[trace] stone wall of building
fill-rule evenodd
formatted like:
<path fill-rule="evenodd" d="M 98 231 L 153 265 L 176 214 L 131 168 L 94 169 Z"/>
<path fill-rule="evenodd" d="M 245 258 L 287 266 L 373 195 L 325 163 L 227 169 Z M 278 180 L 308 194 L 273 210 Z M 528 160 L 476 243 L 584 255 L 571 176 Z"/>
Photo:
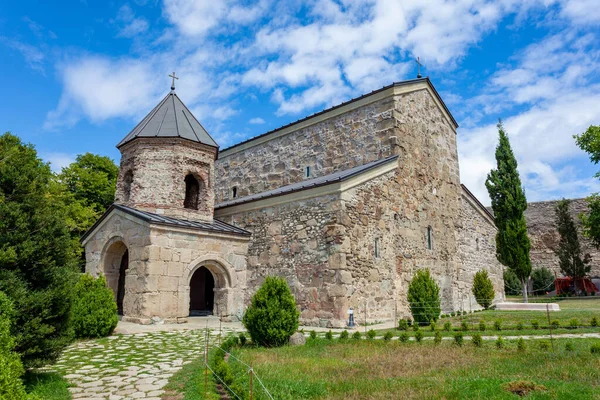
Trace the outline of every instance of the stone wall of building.
<path fill-rule="evenodd" d="M 115 202 L 147 211 L 183 219 L 211 221 L 214 207 L 214 161 L 216 149 L 208 146 L 177 138 L 170 139 L 164 138 L 139 138 L 124 145 L 120 150 L 122 154 L 119 175 L 115 197 Z M 197 210 L 183 208 L 186 194 L 185 176 L 191 173 L 200 183 L 200 194 Z"/>
<path fill-rule="evenodd" d="M 413 139 L 415 135 L 423 135 L 418 144 L 435 147 L 449 145 L 456 150 L 455 130 L 446 120 L 428 91 L 424 89 L 400 95 L 389 96 L 372 103 L 289 133 L 252 147 L 238 151 L 234 149 L 220 154 L 215 166 L 217 181 L 215 187 L 217 203 L 232 199 L 232 188 L 237 187 L 237 198 L 262 192 L 306 179 L 306 167 L 310 167 L 311 177 L 316 177 L 347 169 L 396 154 L 400 145 L 413 157 L 422 157 L 418 150 L 408 147 L 416 144 L 412 140 L 404 141 L 405 137 Z M 441 163 L 446 165 L 442 168 L 451 169 L 452 174 L 458 176 L 458 166 L 456 154 L 449 152 Z M 441 139 L 455 143 L 437 143 Z"/>
<path fill-rule="evenodd" d="M 562 276 L 559 265 L 558 259 L 554 252 L 558 245 L 560 237 L 555 227 L 555 209 L 558 201 L 530 202 L 525 213 L 529 235 L 531 242 L 531 249 L 530 254 L 533 268 L 547 267 L 559 276 Z M 583 253 L 589 253 L 592 257 L 592 267 L 590 275 L 594 277 L 600 277 L 600 251 L 586 238 L 581 235 L 581 225 L 578 218 L 579 215 L 587 211 L 587 204 L 585 199 L 573 199 L 570 208 L 573 217 L 579 227 L 580 235 L 579 237 Z"/>
<path fill-rule="evenodd" d="M 465 192 L 461 198 L 460 219 L 461 225 L 458 231 L 458 268 L 456 276 L 458 298 L 455 302 L 464 310 L 471 310 L 479 307 L 475 298 L 472 293 L 472 287 L 475 273 L 481 270 L 486 270 L 493 284 L 496 295 L 493 302 L 500 302 L 504 300 L 504 290 L 503 267 L 496 258 L 496 250 L 495 237 L 497 231 L 491 217 Z"/>

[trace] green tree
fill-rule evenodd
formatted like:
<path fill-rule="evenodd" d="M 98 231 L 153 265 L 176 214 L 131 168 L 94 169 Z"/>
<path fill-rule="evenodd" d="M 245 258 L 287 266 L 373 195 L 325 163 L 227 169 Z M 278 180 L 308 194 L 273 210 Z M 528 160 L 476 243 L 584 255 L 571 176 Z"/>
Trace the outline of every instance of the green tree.
<path fill-rule="evenodd" d="M 534 269 L 531 275 L 532 279 L 532 284 L 534 293 L 543 295 L 545 292 L 549 292 L 554 290 L 554 285 L 555 277 L 549 269 L 545 267 Z"/>
<path fill-rule="evenodd" d="M 257 344 L 269 347 L 276 346 L 280 346 L 286 343 L 291 335 L 297 330 L 299 323 L 298 319 L 300 314 L 297 309 L 295 300 L 285 280 L 281 278 L 269 275 L 253 297 L 250 305 L 244 314 L 242 322 L 248 331 L 253 341 Z"/>
<path fill-rule="evenodd" d="M 24 369 L 22 363 L 18 354 L 13 351 L 15 340 L 10 334 L 11 319 L 14 317 L 14 311 L 10 299 L 2 292 L 0 292 L 0 399 L 5 400 L 19 400 L 27 398 L 21 377 L 24 373 Z"/>
<path fill-rule="evenodd" d="M 408 292 L 408 301 L 415 324 L 424 325 L 437 320 L 441 312 L 439 292 L 439 287 L 431 276 L 429 269 L 418 269 L 409 285 Z"/>
<path fill-rule="evenodd" d="M 498 260 L 514 272 L 522 283 L 524 300 L 527 303 L 527 282 L 531 273 L 530 246 L 524 213 L 527 207 L 527 202 L 517 168 L 517 162 L 510 145 L 509 140 L 500 121 L 497 126 L 499 131 L 499 142 L 495 153 L 497 168 L 490 171 L 485 182 L 490 197 L 495 218 L 495 224 L 498 230 L 496 237 L 496 250 Z"/>
<path fill-rule="evenodd" d="M 507 268 L 503 271 L 503 276 L 505 291 L 505 295 L 518 295 L 522 293 L 522 288 L 521 283 L 519 279 L 513 271 Z"/>
<path fill-rule="evenodd" d="M 76 280 L 74 243 L 71 239 L 69 230 L 66 224 L 66 207 L 53 193 L 53 175 L 48 165 L 38 158 L 34 147 L 29 144 L 24 144 L 14 135 L 7 133 L 0 137 L 0 288 L 11 300 L 15 309 L 15 316 L 11 329 L 12 336 L 17 340 L 15 349 L 19 353 L 26 368 L 40 366 L 55 361 L 72 338 L 69 322 L 72 288 Z"/>
<path fill-rule="evenodd" d="M 600 248 L 600 196 L 596 193 L 587 198 L 589 213 L 585 213 L 580 216 L 583 224 L 583 234 L 591 239 L 595 246 Z M 579 135 L 574 135 L 578 146 L 589 154 L 591 161 L 595 164 L 600 163 L 600 126 L 590 126 L 585 132 Z M 600 171 L 594 175 L 600 179 Z"/>
<path fill-rule="evenodd" d="M 569 210 L 570 204 L 569 200 L 563 199 L 556 205 L 556 218 L 555 223 L 560 236 L 558 247 L 555 251 L 559 259 L 559 265 L 563 274 L 577 280 L 585 277 L 590 272 L 591 266 L 590 264 L 591 258 L 587 253 L 582 259 L 582 254 L 578 236 L 577 228 Z"/>
<path fill-rule="evenodd" d="M 492 305 L 493 300 L 495 296 L 493 285 L 490 279 L 486 270 L 481 270 L 476 273 L 474 277 L 472 292 L 478 304 L 487 309 Z"/>

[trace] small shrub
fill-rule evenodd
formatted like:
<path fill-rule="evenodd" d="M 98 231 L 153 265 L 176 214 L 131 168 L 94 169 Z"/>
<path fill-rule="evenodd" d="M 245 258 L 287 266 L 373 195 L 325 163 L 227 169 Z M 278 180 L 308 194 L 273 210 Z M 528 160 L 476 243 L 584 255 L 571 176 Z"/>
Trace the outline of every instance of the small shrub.
<path fill-rule="evenodd" d="M 548 351 L 550 348 L 551 347 L 549 342 L 545 340 L 541 340 L 540 342 L 539 340 L 539 346 L 540 350 L 544 351 Z"/>
<path fill-rule="evenodd" d="M 409 340 L 409 336 L 407 332 L 402 332 L 399 336 L 399 340 L 403 343 L 405 343 Z"/>
<path fill-rule="evenodd" d="M 526 350 L 526 346 L 525 341 L 523 338 L 519 338 L 518 342 L 517 343 L 517 350 L 523 352 Z"/>
<path fill-rule="evenodd" d="M 310 333 L 310 339 L 314 340 L 315 339 L 317 338 L 317 332 L 313 330 Z"/>
<path fill-rule="evenodd" d="M 390 341 L 393 337 L 393 336 L 392 332 L 388 331 L 387 331 L 384 336 L 383 339 L 386 341 Z"/>
<path fill-rule="evenodd" d="M 341 332 L 339 339 L 342 340 L 348 339 L 349 335 L 349 332 L 346 330 L 345 330 Z"/>
<path fill-rule="evenodd" d="M 590 350 L 592 354 L 600 354 L 600 343 L 596 343 L 591 346 Z"/>
<path fill-rule="evenodd" d="M 442 339 L 442 336 L 440 331 L 436 331 L 435 334 L 434 338 L 434 342 L 436 345 L 441 343 Z"/>
<path fill-rule="evenodd" d="M 484 309 L 488 309 L 491 305 L 493 301 L 495 295 L 493 285 L 488 275 L 488 271 L 482 270 L 475 274 L 473 283 L 472 292 L 478 304 L 482 306 Z"/>
<path fill-rule="evenodd" d="M 420 328 L 420 326 L 419 325 L 415 323 L 415 324 L 412 325 L 413 331 L 415 331 L 415 332 L 419 330 Z"/>
<path fill-rule="evenodd" d="M 560 326 L 560 324 L 558 320 L 553 320 L 552 322 L 551 320 L 551 325 L 552 329 L 558 329 Z"/>
<path fill-rule="evenodd" d="M 486 331 L 486 325 L 484 321 L 482 321 L 484 320 L 480 321 L 479 326 L 479 330 L 483 332 Z"/>
<path fill-rule="evenodd" d="M 405 331 L 408 329 L 409 325 L 407 320 L 403 319 L 402 319 L 398 321 L 398 330 Z"/>
<path fill-rule="evenodd" d="M 502 327 L 501 326 L 501 322 L 500 320 L 496 320 L 494 323 L 494 329 L 497 331 L 501 331 Z"/>
<path fill-rule="evenodd" d="M 539 328 L 539 322 L 534 320 L 535 321 L 531 321 L 531 326 L 532 324 L 533 329 L 538 330 Z"/>
<path fill-rule="evenodd" d="M 565 345 L 565 350 L 568 352 L 570 352 L 574 350 L 574 347 L 572 342 L 567 342 Z"/>
<path fill-rule="evenodd" d="M 433 321 L 430 325 L 430 330 L 431 332 L 435 332 L 436 330 L 436 323 L 434 322 Z"/>
<path fill-rule="evenodd" d="M 409 327 L 413 325 L 413 321 L 409 318 L 406 319 L 406 320 Z"/>
<path fill-rule="evenodd" d="M 79 338 L 95 338 L 104 337 L 110 335 L 118 323 L 117 307 L 112 290 L 107 287 L 106 280 L 103 275 L 96 279 L 88 274 L 82 274 L 79 280 L 73 290 L 74 296 L 71 310 L 71 321 L 75 335 Z"/>
<path fill-rule="evenodd" d="M 328 340 L 332 340 L 333 338 L 333 334 L 331 330 L 330 329 L 327 333 L 326 331 L 325 338 Z"/>
<path fill-rule="evenodd" d="M 421 269 L 416 271 L 415 275 L 409 285 L 408 292 L 408 300 L 410 308 L 415 324 L 423 324 L 436 321 L 441 313 L 439 292 L 440 292 L 439 286 L 431 276 L 429 269 Z"/>
<path fill-rule="evenodd" d="M 419 343 L 421 342 L 424 336 L 423 332 L 420 330 L 419 330 L 415 332 L 415 340 Z"/>
<path fill-rule="evenodd" d="M 461 330 L 466 332 L 466 331 L 470 330 L 469 329 L 468 325 L 466 321 L 462 321 L 461 326 Z"/>
<path fill-rule="evenodd" d="M 242 319 L 244 325 L 251 337 L 253 342 L 259 345 L 269 347 L 276 346 L 280 346 L 286 343 L 291 335 L 298 329 L 300 312 L 297 310 L 296 301 L 289 288 L 286 281 L 282 278 L 274 276 L 268 276 L 264 282 L 252 298 L 250 306 L 246 310 Z"/>
<path fill-rule="evenodd" d="M 463 311 L 462 314 L 463 316 L 468 314 L 468 312 L 467 311 Z"/>
<path fill-rule="evenodd" d="M 483 342 L 482 337 L 481 335 L 476 333 L 472 335 L 472 342 L 475 347 L 482 347 Z"/>
<path fill-rule="evenodd" d="M 245 346 L 247 342 L 247 338 L 245 334 L 244 333 L 240 333 L 239 335 L 239 339 L 241 346 Z"/>
<path fill-rule="evenodd" d="M 569 323 L 569 328 L 572 329 L 577 329 L 579 324 L 577 319 L 576 318 L 572 318 Z"/>
<path fill-rule="evenodd" d="M 590 325 L 593 327 L 597 327 L 598 325 L 598 321 L 597 317 L 592 317 L 590 321 Z"/>
<path fill-rule="evenodd" d="M 463 333 L 461 332 L 456 332 L 454 335 L 454 343 L 458 346 L 462 346 L 464 340 L 463 337 Z"/>
<path fill-rule="evenodd" d="M 495 343 L 497 349 L 501 349 L 504 348 L 504 338 L 503 340 L 502 336 L 498 336 L 498 337 Z"/>
<path fill-rule="evenodd" d="M 367 339 L 371 340 L 375 338 L 376 334 L 376 331 L 372 329 L 370 330 L 366 333 L 366 335 Z"/>
<path fill-rule="evenodd" d="M 450 315 L 452 317 L 454 317 L 456 315 L 455 312 L 451 312 Z"/>
<path fill-rule="evenodd" d="M 444 323 L 444 330 L 448 332 L 451 331 L 452 326 L 451 321 L 450 323 L 449 321 Z"/>
<path fill-rule="evenodd" d="M 518 322 L 516 326 L 516 329 L 519 330 L 523 330 L 523 326 L 524 327 L 522 322 Z"/>
<path fill-rule="evenodd" d="M 361 339 L 361 333 L 359 331 L 355 331 L 352 335 L 352 339 L 357 340 Z"/>
<path fill-rule="evenodd" d="M 19 355 L 13 351 L 15 340 L 10 334 L 11 319 L 14 318 L 14 310 L 13 305 L 9 298 L 4 293 L 0 291 L 0 386 L 0 399 L 26 399 L 25 389 L 22 382 L 21 377 L 24 373 L 24 369 Z"/>

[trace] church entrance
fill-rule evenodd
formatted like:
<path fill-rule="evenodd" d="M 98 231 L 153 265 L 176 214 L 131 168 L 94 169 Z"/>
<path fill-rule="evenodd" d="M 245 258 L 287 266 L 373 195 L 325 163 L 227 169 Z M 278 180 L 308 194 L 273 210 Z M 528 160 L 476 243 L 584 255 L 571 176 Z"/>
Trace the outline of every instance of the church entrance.
<path fill-rule="evenodd" d="M 117 296 L 116 298 L 118 310 L 118 315 L 123 315 L 123 302 L 125 294 L 125 282 L 126 270 L 128 269 L 129 263 L 128 250 L 126 250 L 122 257 L 120 262 L 118 282 L 117 292 Z"/>
<path fill-rule="evenodd" d="M 126 280 L 129 264 L 129 253 L 127 248 L 121 240 L 115 240 L 113 243 L 109 242 L 108 246 L 103 257 L 103 273 L 106 279 L 108 288 L 110 287 L 114 295 L 119 315 L 124 315 L 124 303 L 126 291 Z"/>
<path fill-rule="evenodd" d="M 199 267 L 194 273 L 190 281 L 190 307 L 189 316 L 205 316 L 213 314 L 214 300 L 214 292 L 215 284 L 213 274 L 205 267 Z"/>

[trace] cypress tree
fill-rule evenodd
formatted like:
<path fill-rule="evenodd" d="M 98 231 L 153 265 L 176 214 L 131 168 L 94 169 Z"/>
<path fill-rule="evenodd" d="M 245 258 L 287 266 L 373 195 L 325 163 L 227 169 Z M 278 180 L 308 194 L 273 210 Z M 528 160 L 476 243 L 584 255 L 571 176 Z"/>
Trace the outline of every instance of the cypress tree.
<path fill-rule="evenodd" d="M 591 268 L 590 261 L 590 255 L 586 254 L 582 259 L 581 249 L 579 241 L 577 229 L 573 219 L 569 211 L 570 201 L 563 198 L 556 206 L 556 217 L 555 224 L 560 235 L 560 239 L 558 247 L 555 252 L 559 258 L 559 265 L 563 274 L 577 280 L 584 278 L 589 272 Z"/>
<path fill-rule="evenodd" d="M 492 203 L 492 207 L 495 217 L 495 224 L 498 230 L 496 237 L 496 245 L 497 259 L 504 265 L 513 271 L 521 282 L 523 289 L 524 301 L 527 302 L 527 281 L 531 273 L 530 246 L 524 213 L 527 207 L 527 201 L 521 183 L 517 167 L 517 162 L 504 129 L 501 120 L 498 124 L 499 142 L 495 153 L 497 168 L 490 171 L 486 180 L 486 186 Z"/>

